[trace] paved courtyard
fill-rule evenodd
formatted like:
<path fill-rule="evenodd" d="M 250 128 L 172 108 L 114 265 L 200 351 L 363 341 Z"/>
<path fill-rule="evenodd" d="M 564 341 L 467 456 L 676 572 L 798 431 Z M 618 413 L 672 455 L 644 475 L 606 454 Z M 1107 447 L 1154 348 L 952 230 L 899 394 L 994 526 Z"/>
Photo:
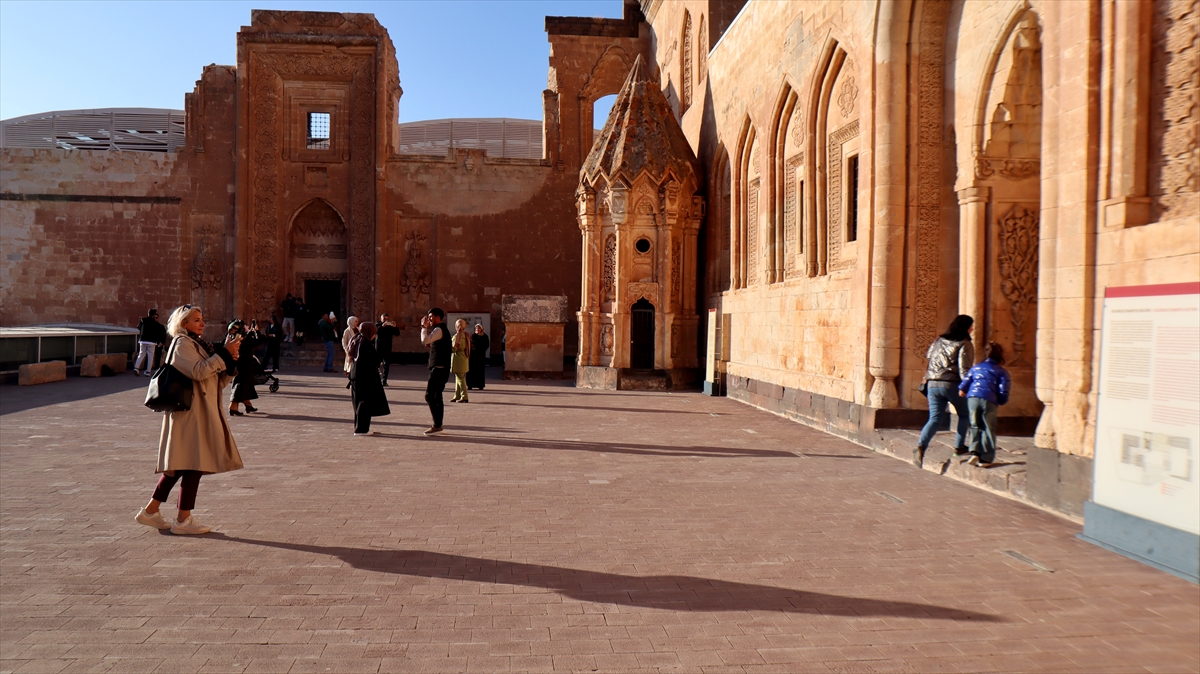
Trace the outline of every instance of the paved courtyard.
<path fill-rule="evenodd" d="M 1079 525 L 726 399 L 684 394 L 583 391 L 562 383 L 492 381 L 466 405 L 447 405 L 447 435 L 424 438 L 423 369 L 404 367 L 389 390 L 393 414 L 376 422 L 378 437 L 351 437 L 349 393 L 338 375 L 284 373 L 279 394 L 261 393 L 260 414 L 231 420 L 247 469 L 202 480 L 196 515 L 217 530 L 206 537 L 174 537 L 133 523 L 133 515 L 151 493 L 160 417 L 141 406 L 146 380 L 127 376 L 0 390 L 0 672 L 297 672 L 777 671 L 852 672 L 1109 671 L 1192 672 L 1200 670 L 1200 591 L 1197 586 L 1075 539 Z"/>

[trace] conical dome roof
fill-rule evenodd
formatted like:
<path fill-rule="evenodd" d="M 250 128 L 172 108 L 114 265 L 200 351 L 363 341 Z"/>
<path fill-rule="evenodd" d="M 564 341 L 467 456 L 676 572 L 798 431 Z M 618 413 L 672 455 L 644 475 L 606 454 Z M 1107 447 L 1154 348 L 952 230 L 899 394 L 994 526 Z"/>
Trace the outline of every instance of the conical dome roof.
<path fill-rule="evenodd" d="M 700 167 L 692 149 L 676 119 L 668 101 L 655 82 L 650 81 L 649 70 L 639 54 L 614 103 L 605 125 L 581 168 L 581 180 L 592 185 L 601 174 L 611 179 L 621 173 L 631 182 L 643 169 L 660 178 L 671 168 L 680 180 L 691 174 L 699 181 Z"/>

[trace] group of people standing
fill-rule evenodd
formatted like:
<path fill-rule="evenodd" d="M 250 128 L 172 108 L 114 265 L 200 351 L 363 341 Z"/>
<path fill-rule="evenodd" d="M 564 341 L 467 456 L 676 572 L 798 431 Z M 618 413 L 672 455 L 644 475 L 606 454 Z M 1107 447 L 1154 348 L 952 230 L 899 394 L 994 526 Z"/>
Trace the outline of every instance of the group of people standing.
<path fill-rule="evenodd" d="M 444 310 L 433 307 L 422 319 L 421 341 L 429 350 L 428 368 L 430 372 L 425 398 L 431 412 L 432 426 L 424 432 L 427 436 L 443 432 L 444 409 L 443 392 L 451 374 L 457 378 L 453 403 L 469 403 L 468 391 L 472 388 L 483 389 L 485 385 L 484 370 L 490 342 L 481 325 L 475 325 L 474 335 L 468 331 L 467 321 L 460 319 L 456 321 L 453 336 L 446 328 Z M 354 317 L 349 318 L 342 340 L 346 356 L 344 369 L 348 376 L 354 412 L 354 435 L 372 435 L 370 424 L 372 418 L 389 414 L 390 410 L 384 392 L 393 358 L 393 339 L 399 335 L 399 330 L 387 314 L 382 314 L 378 325 L 372 322 L 361 323 Z"/>
<path fill-rule="evenodd" d="M 928 366 L 922 382 L 922 392 L 928 397 L 929 419 L 922 430 L 913 454 L 913 464 L 921 468 L 928 447 L 937 431 L 949 429 L 949 408 L 954 408 L 956 415 L 955 454 L 959 456 L 969 455 L 967 461 L 975 466 L 994 463 L 997 446 L 998 407 L 1007 403 L 1011 390 L 1011 378 L 1004 366 L 1004 350 L 1000 344 L 991 341 L 985 348 L 982 362 L 975 364 L 975 350 L 971 338 L 974 328 L 974 319 L 968 315 L 959 315 L 953 319 L 948 329 L 931 344 L 927 351 Z"/>

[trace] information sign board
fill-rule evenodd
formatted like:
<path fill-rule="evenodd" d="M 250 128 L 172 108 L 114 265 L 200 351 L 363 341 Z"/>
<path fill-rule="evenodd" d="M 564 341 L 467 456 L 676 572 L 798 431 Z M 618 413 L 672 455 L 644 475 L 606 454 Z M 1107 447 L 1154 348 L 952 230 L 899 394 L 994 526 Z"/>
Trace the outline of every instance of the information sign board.
<path fill-rule="evenodd" d="M 1099 392 L 1095 441 L 1093 502 L 1100 505 L 1192 534 L 1200 534 L 1200 327 L 1200 283 L 1108 288 L 1105 293 L 1101 338 Z"/>

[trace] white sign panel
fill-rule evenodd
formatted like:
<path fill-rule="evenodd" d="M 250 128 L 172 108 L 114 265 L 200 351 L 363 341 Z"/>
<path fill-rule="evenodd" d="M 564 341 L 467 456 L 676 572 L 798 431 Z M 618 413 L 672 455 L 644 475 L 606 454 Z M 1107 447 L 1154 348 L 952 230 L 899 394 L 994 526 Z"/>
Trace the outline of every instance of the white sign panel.
<path fill-rule="evenodd" d="M 1200 536 L 1200 327 L 1200 282 L 1168 285 L 1107 288 L 1105 297 L 1101 343 L 1101 359 L 1094 467 L 1093 500 L 1098 504 Z"/>

